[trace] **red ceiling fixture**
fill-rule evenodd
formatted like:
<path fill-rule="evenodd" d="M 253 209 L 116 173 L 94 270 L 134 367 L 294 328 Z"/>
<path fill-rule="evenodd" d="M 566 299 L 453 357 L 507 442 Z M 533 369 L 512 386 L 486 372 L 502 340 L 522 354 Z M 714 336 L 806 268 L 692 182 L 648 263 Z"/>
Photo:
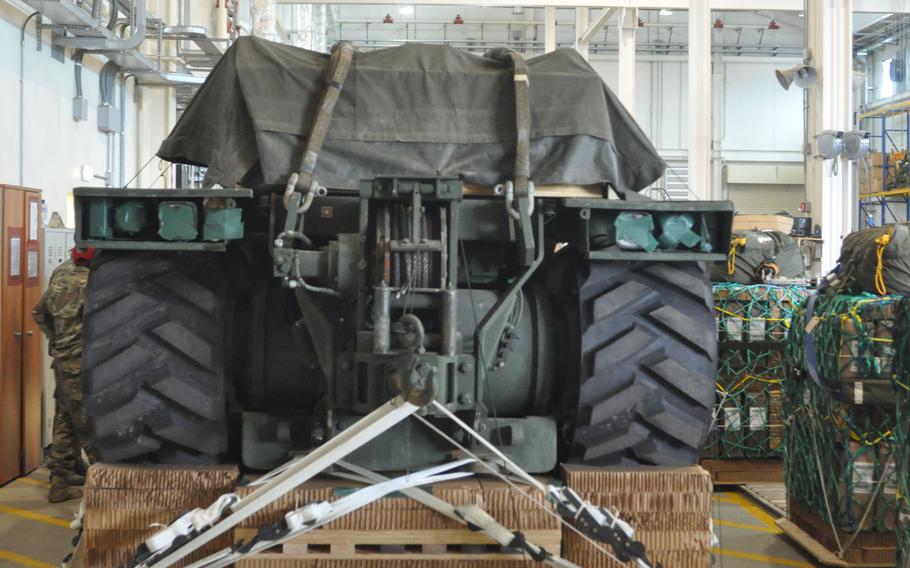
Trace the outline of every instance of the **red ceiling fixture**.
<path fill-rule="evenodd" d="M 768 25 L 768 29 L 772 30 L 776 30 L 780 29 L 780 25 L 773 19 L 772 18 Z"/>
<path fill-rule="evenodd" d="M 641 18 L 639 16 L 638 21 L 638 27 L 645 27 L 645 24 Z"/>
<path fill-rule="evenodd" d="M 393 19 L 389 13 L 387 13 L 384 18 L 383 17 L 382 23 L 387 24 L 391 24 L 393 23 Z"/>
<path fill-rule="evenodd" d="M 463 25 L 464 21 L 461 15 L 457 14 L 454 19 L 452 23 L 459 25 Z"/>
<path fill-rule="evenodd" d="M 724 25 L 723 21 L 719 18 L 718 18 L 714 21 L 713 28 L 716 29 L 723 29 Z"/>

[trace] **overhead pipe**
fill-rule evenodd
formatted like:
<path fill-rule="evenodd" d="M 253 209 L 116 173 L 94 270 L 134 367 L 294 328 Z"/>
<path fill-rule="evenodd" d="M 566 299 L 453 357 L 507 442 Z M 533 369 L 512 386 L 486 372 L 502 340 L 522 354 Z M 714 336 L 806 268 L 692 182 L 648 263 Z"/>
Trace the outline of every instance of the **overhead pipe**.
<path fill-rule="evenodd" d="M 58 45 L 89 50 L 110 50 L 125 51 L 138 48 L 144 40 L 147 30 L 147 18 L 145 0 L 131 2 L 130 12 L 135 14 L 134 21 L 131 25 L 133 33 L 127 38 L 94 38 L 82 37 L 64 38 L 57 41 Z M 107 28 L 112 30 L 116 27 L 117 1 L 113 0 L 111 19 L 108 23 Z M 100 11 L 100 1 L 95 1 L 92 6 L 98 5 Z"/>
<path fill-rule="evenodd" d="M 409 40 L 390 38 L 379 39 L 369 38 L 345 38 L 344 42 L 349 41 L 362 48 L 377 48 L 392 47 L 409 43 L 442 44 L 462 49 L 484 51 L 491 47 L 499 47 L 508 46 L 529 51 L 538 51 L 543 52 L 544 44 L 541 40 L 516 40 L 504 41 L 486 40 L 482 41 L 465 39 L 456 41 L 436 40 Z M 790 46 L 776 47 L 762 47 L 758 46 L 713 44 L 712 49 L 725 54 L 746 55 L 767 55 L 784 57 L 801 55 L 803 51 L 802 47 Z M 664 42 L 653 42 L 636 44 L 636 52 L 642 53 L 683 54 L 688 53 L 684 44 L 668 44 Z M 591 43 L 588 49 L 593 53 L 617 52 L 617 46 L 612 44 L 598 43 Z M 571 47 L 575 44 L 570 42 L 557 42 L 557 47 Z"/>
<path fill-rule="evenodd" d="M 25 109 L 24 99 L 25 95 L 24 90 L 25 54 L 25 38 L 26 28 L 31 19 L 39 15 L 37 11 L 28 16 L 21 27 L 20 34 L 20 70 L 19 93 L 19 160 L 18 185 L 24 186 L 24 139 L 25 119 L 24 115 Z M 41 39 L 40 29 L 37 29 L 36 36 L 40 47 Z"/>
<path fill-rule="evenodd" d="M 126 164 L 125 155 L 126 150 L 125 131 L 126 109 L 126 89 L 128 79 L 132 77 L 134 81 L 134 90 L 138 88 L 138 80 L 133 74 L 127 73 L 120 73 L 121 80 L 120 97 L 120 121 L 119 144 L 119 181 L 118 186 L 122 188 L 125 187 Z M 138 129 L 136 131 L 138 138 Z"/>

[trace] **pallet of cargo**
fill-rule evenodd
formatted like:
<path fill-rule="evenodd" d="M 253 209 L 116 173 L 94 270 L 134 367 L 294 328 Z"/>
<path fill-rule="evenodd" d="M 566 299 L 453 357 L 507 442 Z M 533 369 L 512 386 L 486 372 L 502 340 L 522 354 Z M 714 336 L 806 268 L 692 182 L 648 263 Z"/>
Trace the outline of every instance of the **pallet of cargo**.
<path fill-rule="evenodd" d="M 778 519 L 777 524 L 789 537 L 817 560 L 821 565 L 845 568 L 889 568 L 897 565 L 897 541 L 895 532 L 884 532 L 862 531 L 858 533 L 839 529 L 834 533 L 831 526 L 818 515 L 797 501 L 790 499 L 789 519 Z M 844 552 L 838 554 L 837 550 L 842 547 Z"/>
<path fill-rule="evenodd" d="M 238 563 L 238 568 L 251 568 L 277 561 L 356 561 L 377 560 L 393 562 L 435 562 L 444 563 L 452 561 L 490 563 L 515 562 L 524 563 L 527 558 L 522 552 L 503 548 L 489 537 L 481 532 L 473 532 L 466 528 L 428 529 L 408 531 L 394 530 L 364 530 L 318 529 L 302 535 L 265 552 L 256 554 Z M 522 531 L 530 541 L 556 553 L 561 550 L 561 530 L 557 527 L 552 529 Z M 257 531 L 250 529 L 238 529 L 235 534 L 238 538 L 246 540 L 253 537 Z"/>
<path fill-rule="evenodd" d="M 784 482 L 782 459 L 702 459 L 700 465 L 711 474 L 712 481 L 716 485 L 742 485 L 753 483 Z"/>
<path fill-rule="evenodd" d="M 795 523 L 785 518 L 781 518 L 776 521 L 777 526 L 798 545 L 809 554 L 821 565 L 842 568 L 889 568 L 895 566 L 894 562 L 849 562 L 839 557 L 820 543 Z"/>

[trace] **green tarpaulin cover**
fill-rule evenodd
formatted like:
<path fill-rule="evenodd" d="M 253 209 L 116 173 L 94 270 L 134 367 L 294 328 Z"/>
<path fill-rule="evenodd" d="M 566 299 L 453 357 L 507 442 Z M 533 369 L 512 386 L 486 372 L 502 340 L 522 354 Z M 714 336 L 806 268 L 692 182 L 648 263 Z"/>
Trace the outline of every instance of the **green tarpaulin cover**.
<path fill-rule="evenodd" d="M 515 137 L 514 75 L 510 63 L 438 45 L 408 44 L 400 47 L 357 53 L 334 112 L 314 176 L 325 187 L 355 189 L 361 180 L 383 175 L 460 177 L 467 182 L 490 186 L 513 178 Z M 324 86 L 329 55 L 253 38 L 241 38 L 227 51 L 158 151 L 159 157 L 174 162 L 207 166 L 206 185 L 260 187 L 283 186 L 292 171 L 296 171 Z M 531 179 L 538 184 L 560 183 L 573 184 L 608 183 L 621 190 L 642 190 L 663 175 L 665 165 L 642 131 L 593 69 L 572 49 L 528 59 L 529 95 L 531 111 Z"/>

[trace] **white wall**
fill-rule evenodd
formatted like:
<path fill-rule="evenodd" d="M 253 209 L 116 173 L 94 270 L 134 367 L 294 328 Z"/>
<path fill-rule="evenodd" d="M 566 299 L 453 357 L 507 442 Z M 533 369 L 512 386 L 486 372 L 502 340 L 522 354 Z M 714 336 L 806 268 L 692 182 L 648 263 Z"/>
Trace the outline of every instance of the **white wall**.
<path fill-rule="evenodd" d="M 803 99 L 801 90 L 784 91 L 774 78 L 774 70 L 793 65 L 797 60 L 784 58 L 744 57 L 722 57 L 720 70 L 722 90 L 713 94 L 722 98 L 719 115 L 711 117 L 720 124 L 714 146 L 723 165 L 739 164 L 768 165 L 802 163 L 803 125 Z M 679 56 L 657 57 L 639 57 L 636 66 L 636 110 L 638 122 L 664 158 L 677 164 L 684 163 L 687 155 L 687 62 Z M 590 63 L 614 92 L 618 86 L 618 66 L 614 57 L 593 57 Z M 728 186 L 725 182 L 716 196 L 726 198 L 737 192 L 749 191 L 774 193 L 760 186 L 742 185 Z M 804 186 L 782 186 L 776 189 L 786 192 L 787 202 L 791 205 L 806 200 Z M 782 207 L 768 204 L 775 212 Z"/>
<path fill-rule="evenodd" d="M 802 91 L 794 89 L 787 92 L 781 88 L 774 77 L 774 69 L 791 66 L 796 61 L 782 58 L 771 59 L 750 57 L 734 58 L 724 57 L 723 62 L 724 85 L 721 145 L 724 161 L 761 162 L 798 162 L 802 160 L 801 148 L 803 139 Z M 637 120 L 655 145 L 665 156 L 684 157 L 687 143 L 687 63 L 679 58 L 653 58 L 639 58 L 636 69 Z M 618 88 L 618 66 L 614 58 L 592 58 L 591 65 L 614 91 Z"/>
<path fill-rule="evenodd" d="M 72 119 L 72 99 L 75 95 L 74 68 L 69 49 L 64 64 L 52 58 L 48 31 L 42 51 L 36 51 L 33 19 L 28 26 L 25 45 L 24 103 L 24 166 L 21 176 L 21 184 L 42 189 L 50 212 L 58 211 L 70 227 L 74 220 L 67 217 L 67 198 L 73 187 L 81 185 L 103 185 L 104 181 L 83 182 L 80 178 L 80 165 L 90 165 L 97 174 L 103 175 L 106 167 L 106 136 L 97 130 L 96 114 L 99 101 L 98 73 L 103 60 L 86 58 L 83 70 L 83 96 L 88 99 L 89 116 L 87 121 L 77 122 Z M 19 134 L 20 28 L 26 14 L 0 0 L 0 183 L 19 185 L 20 181 L 19 156 Z M 126 167 L 128 178 L 135 170 L 135 106 L 132 102 L 132 80 L 127 92 L 126 135 L 127 142 Z M 115 185 L 119 179 L 118 158 L 114 159 L 113 168 Z M 119 106 L 119 86 L 115 95 L 115 104 Z M 120 148 L 115 135 L 115 147 Z"/>

